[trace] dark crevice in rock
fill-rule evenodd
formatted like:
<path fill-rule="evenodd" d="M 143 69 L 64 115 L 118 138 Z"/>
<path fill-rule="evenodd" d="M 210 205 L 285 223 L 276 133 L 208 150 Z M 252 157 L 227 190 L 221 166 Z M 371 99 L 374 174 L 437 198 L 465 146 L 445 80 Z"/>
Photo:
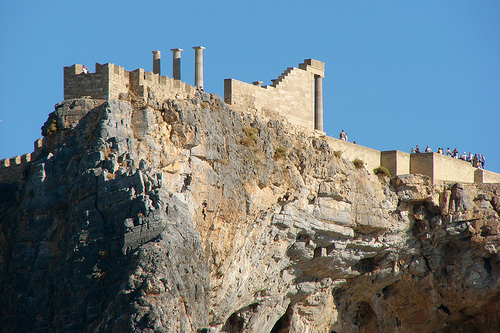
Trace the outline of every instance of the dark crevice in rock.
<path fill-rule="evenodd" d="M 270 333 L 282 333 L 289 332 L 290 323 L 291 319 L 292 311 L 291 305 L 290 304 L 282 317 L 280 317 L 271 330 Z"/>
<path fill-rule="evenodd" d="M 441 304 L 438 308 L 438 309 L 443 311 L 444 312 L 449 315 L 451 314 L 451 312 L 448 307 L 444 306 L 446 305 Z"/>
<path fill-rule="evenodd" d="M 374 271 L 376 268 L 376 262 L 375 258 L 371 257 L 373 258 L 365 258 L 360 260 L 352 267 L 353 269 L 358 271 L 361 273 L 365 273 Z"/>
<path fill-rule="evenodd" d="M 370 305 L 366 302 L 361 302 L 358 306 L 357 313 L 355 319 L 355 324 L 358 328 L 360 333 L 376 333 L 380 332 L 380 329 L 376 314 Z"/>
<path fill-rule="evenodd" d="M 487 273 L 491 275 L 492 271 L 491 258 L 489 257 L 483 257 L 484 267 Z"/>

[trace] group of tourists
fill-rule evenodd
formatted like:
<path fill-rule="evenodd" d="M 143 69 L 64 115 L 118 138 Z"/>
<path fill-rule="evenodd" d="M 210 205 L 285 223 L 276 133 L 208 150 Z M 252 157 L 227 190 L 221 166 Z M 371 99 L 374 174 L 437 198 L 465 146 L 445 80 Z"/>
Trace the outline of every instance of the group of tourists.
<path fill-rule="evenodd" d="M 484 155 L 480 154 L 475 154 L 473 155 L 470 151 L 468 155 L 464 151 L 461 155 L 456 147 L 452 152 L 448 146 L 446 151 L 446 155 L 453 158 L 462 160 L 467 161 L 471 163 L 473 167 L 478 167 L 476 168 L 484 169 L 485 159 Z M 421 153 L 420 149 L 418 145 L 416 147 L 411 149 L 411 153 Z M 431 149 L 428 144 L 424 151 L 426 153 L 431 153 L 433 149 Z M 444 148 L 438 148 L 437 154 L 444 155 Z"/>

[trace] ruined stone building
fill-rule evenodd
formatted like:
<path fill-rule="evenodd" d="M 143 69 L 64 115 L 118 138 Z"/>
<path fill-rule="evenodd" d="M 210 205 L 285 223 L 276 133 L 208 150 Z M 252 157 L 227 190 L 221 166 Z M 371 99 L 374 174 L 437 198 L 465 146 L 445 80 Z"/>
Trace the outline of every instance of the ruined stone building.
<path fill-rule="evenodd" d="M 233 79 L 224 79 L 224 100 L 234 111 L 247 112 L 266 118 L 285 120 L 314 135 L 323 135 L 323 99 L 322 82 L 325 71 L 325 63 L 312 59 L 306 59 L 296 67 L 289 67 L 269 85 L 263 85 L 263 81 L 256 81 L 251 84 Z M 203 46 L 195 46 L 195 79 L 194 86 L 181 81 L 181 53 L 184 49 L 176 48 L 171 50 L 173 55 L 172 68 L 172 78 L 161 74 L 161 51 L 153 51 L 153 72 L 140 68 L 129 72 L 122 67 L 111 63 L 95 64 L 95 73 L 84 73 L 83 65 L 77 64 L 64 68 L 64 100 L 83 98 L 128 100 L 133 99 L 149 100 L 152 96 L 158 101 L 176 98 L 186 98 L 193 95 L 199 90 L 203 90 Z M 357 158 L 363 161 L 367 170 L 371 172 L 375 168 L 381 166 L 387 168 L 392 175 L 411 174 L 420 174 L 428 176 L 434 181 L 456 181 L 474 183 L 491 183 L 500 182 L 500 175 L 489 171 L 473 167 L 467 162 L 434 153 L 412 154 L 396 150 L 380 151 L 326 136 L 331 148 L 342 152 L 343 157 L 352 161 Z M 34 155 L 26 154 L 1 161 L 0 180 L 19 176 L 23 166 L 39 153 L 43 141 L 37 140 Z"/>

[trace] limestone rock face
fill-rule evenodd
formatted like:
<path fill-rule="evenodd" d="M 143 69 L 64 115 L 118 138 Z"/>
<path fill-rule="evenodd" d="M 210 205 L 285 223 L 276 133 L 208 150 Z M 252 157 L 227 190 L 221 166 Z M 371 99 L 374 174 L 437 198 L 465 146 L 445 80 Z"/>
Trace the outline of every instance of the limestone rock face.
<path fill-rule="evenodd" d="M 0 326 L 7 331 L 138 332 L 487 332 L 500 331 L 500 268 L 498 252 L 500 245 L 500 184 L 433 184 L 425 175 L 402 175 L 389 180 L 354 167 L 352 163 L 336 156 L 320 134 L 299 129 L 281 121 L 264 119 L 231 111 L 218 95 L 199 93 L 191 99 L 157 101 L 151 92 L 148 100 L 128 101 L 69 100 L 57 105 L 45 127 L 47 147 L 44 156 L 29 164 L 22 182 L 0 184 Z"/>

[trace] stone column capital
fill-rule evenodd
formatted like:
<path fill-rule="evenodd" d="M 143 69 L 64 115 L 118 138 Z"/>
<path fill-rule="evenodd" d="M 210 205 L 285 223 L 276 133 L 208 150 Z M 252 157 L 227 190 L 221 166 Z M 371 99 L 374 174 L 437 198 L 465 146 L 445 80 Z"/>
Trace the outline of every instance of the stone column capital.
<path fill-rule="evenodd" d="M 202 49 L 201 50 L 205 49 L 205 47 L 201 46 L 196 46 L 194 47 L 193 48 L 193 49 L 198 50 Z"/>
<path fill-rule="evenodd" d="M 172 48 L 174 49 L 169 49 L 173 52 L 178 52 L 185 51 L 183 49 L 179 48 Z"/>

